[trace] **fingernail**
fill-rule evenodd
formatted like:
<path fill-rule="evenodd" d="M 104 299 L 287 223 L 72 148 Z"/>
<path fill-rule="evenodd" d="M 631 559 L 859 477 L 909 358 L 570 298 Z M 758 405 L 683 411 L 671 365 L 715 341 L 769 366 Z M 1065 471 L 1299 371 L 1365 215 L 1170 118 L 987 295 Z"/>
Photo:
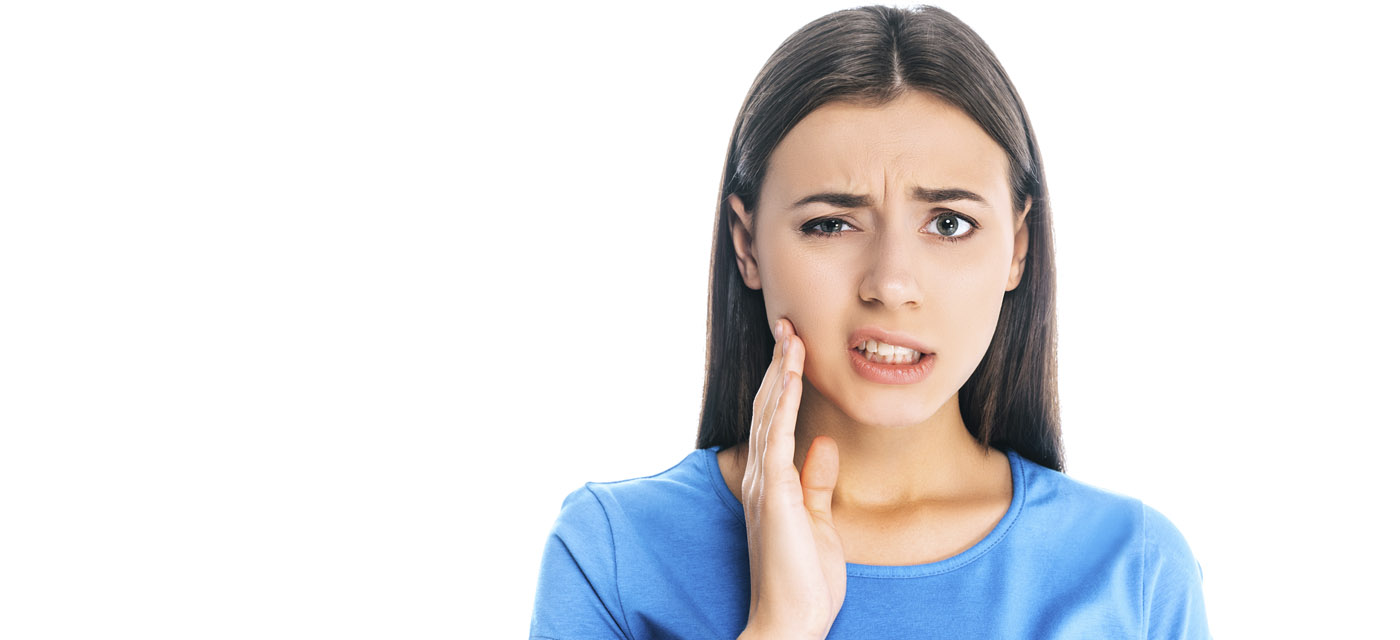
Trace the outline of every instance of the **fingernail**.
<path fill-rule="evenodd" d="M 782 352 L 785 356 L 788 350 L 789 341 L 785 336 L 782 340 Z"/>
<path fill-rule="evenodd" d="M 780 319 L 774 326 L 774 332 L 777 340 L 782 340 L 784 336 L 783 322 Z"/>

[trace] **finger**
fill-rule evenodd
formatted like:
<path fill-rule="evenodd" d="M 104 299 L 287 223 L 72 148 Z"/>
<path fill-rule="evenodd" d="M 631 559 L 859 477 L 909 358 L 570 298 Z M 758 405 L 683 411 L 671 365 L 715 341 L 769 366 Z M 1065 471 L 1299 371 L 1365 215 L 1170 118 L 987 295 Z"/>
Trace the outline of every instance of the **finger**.
<path fill-rule="evenodd" d="M 773 414 L 776 410 L 781 397 L 783 384 L 783 375 L 786 368 L 786 356 L 782 355 L 770 368 L 766 375 L 768 386 L 764 404 L 756 418 L 756 425 L 759 430 L 757 438 L 759 445 L 759 459 L 761 460 L 768 443 L 768 433 L 771 428 Z"/>
<path fill-rule="evenodd" d="M 771 421 L 764 443 L 765 448 L 771 450 L 774 464 L 783 463 L 786 468 L 792 468 L 795 449 L 794 439 L 797 410 L 800 403 L 802 384 L 803 364 L 805 357 L 805 349 L 800 338 L 794 334 L 789 341 L 784 366 L 788 371 L 784 372 L 784 376 L 791 376 L 794 382 L 793 388 L 785 394 L 786 398 L 780 398 L 781 408 L 775 408 L 775 414 Z M 787 412 L 780 416 L 776 414 L 783 411 Z"/>
<path fill-rule="evenodd" d="M 794 462 L 794 427 L 802 390 L 801 377 L 791 371 L 785 371 L 782 378 L 783 382 L 782 391 L 768 429 L 765 444 L 764 472 L 778 474 L 785 471 L 794 474 L 791 479 L 796 480 Z"/>
<path fill-rule="evenodd" d="M 785 357 L 790 369 L 797 373 L 800 379 L 804 371 L 805 365 L 805 342 L 798 336 L 794 333 L 791 338 Z"/>
<path fill-rule="evenodd" d="M 810 513 L 827 521 L 831 521 L 831 503 L 839 469 L 839 454 L 836 441 L 830 437 L 822 435 L 814 439 L 804 461 L 801 475 L 804 503 Z"/>
<path fill-rule="evenodd" d="M 765 373 L 759 392 L 756 396 L 750 430 L 750 462 L 755 464 L 763 459 L 766 447 L 767 427 L 781 391 L 781 377 L 785 362 L 785 355 L 782 348 L 784 341 L 792 331 L 785 321 L 780 319 L 775 326 L 776 341 L 774 348 L 774 358 Z"/>
<path fill-rule="evenodd" d="M 777 385 L 782 365 L 782 339 L 785 335 L 785 328 L 781 319 L 774 327 L 775 341 L 772 361 L 766 371 L 754 398 L 748 436 L 747 454 L 745 479 L 753 478 L 759 469 L 757 461 L 762 459 L 764 431 L 761 426 L 766 418 L 767 408 L 774 395 L 772 391 Z"/>

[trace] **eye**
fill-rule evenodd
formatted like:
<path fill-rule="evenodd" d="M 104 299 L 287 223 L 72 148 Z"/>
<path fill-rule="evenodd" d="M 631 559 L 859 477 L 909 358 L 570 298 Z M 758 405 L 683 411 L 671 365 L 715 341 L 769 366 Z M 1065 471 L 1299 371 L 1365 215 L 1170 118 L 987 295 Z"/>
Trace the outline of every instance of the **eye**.
<path fill-rule="evenodd" d="M 823 218 L 809 223 L 802 228 L 802 232 L 808 235 L 822 237 L 832 237 L 841 235 L 844 231 L 841 226 L 851 227 L 848 222 L 837 218 Z"/>
<path fill-rule="evenodd" d="M 944 238 L 954 241 L 961 239 L 971 233 L 978 226 L 972 220 L 962 215 L 949 212 L 944 212 L 933 219 L 930 224 L 936 234 Z"/>

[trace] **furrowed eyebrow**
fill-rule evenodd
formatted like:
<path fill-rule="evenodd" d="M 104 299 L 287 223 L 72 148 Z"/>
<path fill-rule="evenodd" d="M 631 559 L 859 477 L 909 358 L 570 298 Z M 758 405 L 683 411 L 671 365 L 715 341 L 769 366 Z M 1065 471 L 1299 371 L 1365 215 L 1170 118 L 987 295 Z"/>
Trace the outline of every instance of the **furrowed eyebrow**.
<path fill-rule="evenodd" d="M 958 200 L 967 200 L 979 203 L 986 206 L 990 206 L 986 199 L 975 193 L 967 190 L 954 188 L 936 189 L 930 189 L 916 186 L 911 192 L 913 199 L 931 203 L 937 203 Z"/>
<path fill-rule="evenodd" d="M 966 200 L 990 206 L 986 199 L 974 192 L 963 189 L 953 188 L 932 189 L 921 187 L 916 187 L 911 190 L 912 197 L 917 200 L 930 203 L 937 203 L 960 200 Z M 795 202 L 790 208 L 795 209 L 808 204 L 817 203 L 824 203 L 841 208 L 855 208 L 871 206 L 872 201 L 869 196 L 846 193 L 826 192 L 809 195 Z"/>
<path fill-rule="evenodd" d="M 871 198 L 867 196 L 845 193 L 835 193 L 830 192 L 810 195 L 795 202 L 790 208 L 794 209 L 812 203 L 825 203 L 842 208 L 849 208 L 866 207 L 872 204 Z"/>

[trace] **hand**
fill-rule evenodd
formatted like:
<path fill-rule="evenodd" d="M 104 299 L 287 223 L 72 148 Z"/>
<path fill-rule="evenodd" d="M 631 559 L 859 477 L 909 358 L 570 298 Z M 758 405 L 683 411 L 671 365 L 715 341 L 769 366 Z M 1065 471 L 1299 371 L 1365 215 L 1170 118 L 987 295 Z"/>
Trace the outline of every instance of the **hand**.
<path fill-rule="evenodd" d="M 751 603 L 745 637 L 757 635 L 790 638 L 825 638 L 845 598 L 846 569 L 842 545 L 831 516 L 831 502 L 838 471 L 838 452 L 835 440 L 821 435 L 811 443 L 800 477 L 794 463 L 796 417 L 801 394 L 805 347 L 784 318 L 774 328 L 777 341 L 772 360 L 755 399 L 742 486 L 751 576 Z"/>

